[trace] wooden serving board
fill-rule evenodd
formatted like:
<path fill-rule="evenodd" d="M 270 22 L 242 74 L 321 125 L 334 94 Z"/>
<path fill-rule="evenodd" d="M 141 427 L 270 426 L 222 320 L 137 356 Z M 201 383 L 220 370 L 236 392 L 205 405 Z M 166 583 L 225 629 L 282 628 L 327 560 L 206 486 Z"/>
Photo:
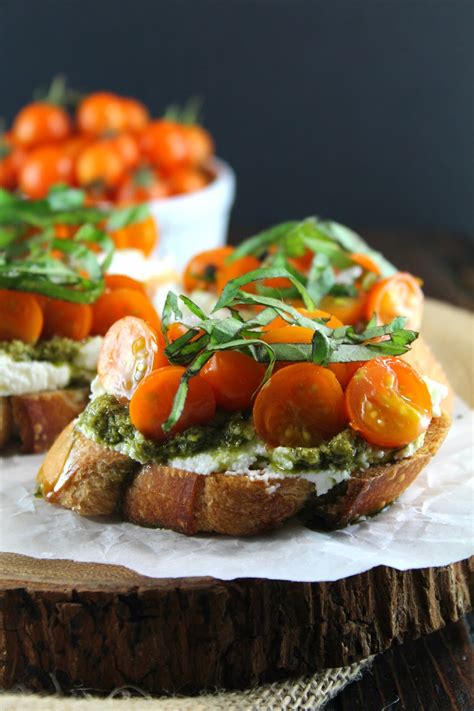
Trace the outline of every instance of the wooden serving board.
<path fill-rule="evenodd" d="M 68 689 L 78 685 L 104 691 L 131 684 L 151 693 L 173 692 L 192 693 L 205 688 L 240 688 L 289 676 L 308 674 L 324 668 L 344 666 L 394 645 L 436 630 L 471 610 L 473 596 L 473 559 L 438 568 L 402 571 L 382 566 L 335 582 L 305 583 L 259 579 L 218 580 L 209 578 L 153 579 L 116 566 L 35 559 L 12 554 L 0 554 L 0 686 L 9 688 L 19 683 L 36 690 Z M 470 314 L 438 302 L 428 302 L 426 334 L 435 351 L 448 367 L 455 388 L 467 398 L 471 387 L 472 354 L 470 336 L 472 325 Z M 450 342 L 448 330 L 456 331 L 457 347 L 446 352 L 449 359 L 443 359 L 443 347 Z"/>

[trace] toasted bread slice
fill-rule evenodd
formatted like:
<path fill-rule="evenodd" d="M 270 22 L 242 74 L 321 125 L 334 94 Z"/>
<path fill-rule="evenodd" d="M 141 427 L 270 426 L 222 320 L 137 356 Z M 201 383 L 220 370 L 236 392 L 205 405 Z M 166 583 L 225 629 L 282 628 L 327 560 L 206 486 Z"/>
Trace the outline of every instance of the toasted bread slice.
<path fill-rule="evenodd" d="M 38 474 L 38 482 L 42 487 L 45 498 L 49 501 L 71 509 L 82 515 L 108 515 L 117 511 L 125 483 L 133 473 L 139 469 L 140 465 L 128 457 L 92 442 L 75 429 L 72 421 L 62 432 L 48 453 Z"/>
<path fill-rule="evenodd" d="M 70 388 L 54 391 L 50 391 L 0 398 L 0 449 L 7 445 L 13 438 L 20 438 L 22 453 L 41 453 L 47 451 L 64 427 L 75 418 L 87 405 L 89 394 L 88 388 Z"/>
<path fill-rule="evenodd" d="M 316 497 L 313 483 L 292 475 L 283 478 L 216 473 L 205 475 L 158 464 L 141 465 L 86 438 L 69 427 L 48 454 L 38 476 L 46 491 L 59 478 L 55 494 L 47 495 L 47 499 L 85 515 L 110 513 L 119 509 L 126 520 L 144 526 L 168 528 L 189 535 L 201 532 L 214 532 L 237 536 L 258 534 L 277 527 L 293 515 L 301 514 L 307 522 L 322 524 L 334 528 L 342 527 L 362 516 L 373 514 L 392 502 L 411 484 L 438 449 L 450 426 L 449 403 L 447 398 L 442 416 L 433 419 L 426 434 L 424 445 L 411 457 L 355 473 L 351 478 L 337 485 L 325 495 Z M 447 383 L 445 375 L 424 343 L 412 357 L 419 369 L 434 379 Z"/>

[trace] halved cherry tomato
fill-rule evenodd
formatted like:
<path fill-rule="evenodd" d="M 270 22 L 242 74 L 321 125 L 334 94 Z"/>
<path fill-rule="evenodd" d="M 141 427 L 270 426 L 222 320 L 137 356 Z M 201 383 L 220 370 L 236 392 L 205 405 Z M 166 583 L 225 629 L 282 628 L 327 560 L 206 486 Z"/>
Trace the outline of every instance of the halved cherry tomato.
<path fill-rule="evenodd" d="M 320 305 L 322 309 L 332 314 L 337 318 L 345 325 L 352 325 L 357 323 L 364 318 L 365 312 L 366 294 L 361 294 L 356 297 L 338 296 L 332 296 L 328 295 L 323 298 Z"/>
<path fill-rule="evenodd" d="M 148 167 L 141 167 L 133 173 L 125 176 L 117 190 L 116 195 L 116 199 L 119 204 L 131 204 L 168 197 L 170 193 L 170 187 L 161 177 L 158 171 Z"/>
<path fill-rule="evenodd" d="M 315 255 L 312 250 L 306 249 L 303 255 L 299 257 L 290 258 L 290 262 L 293 266 L 304 274 L 308 272 L 312 264 Z"/>
<path fill-rule="evenodd" d="M 161 331 L 156 331 L 142 319 L 128 316 L 115 322 L 106 333 L 99 355 L 98 366 L 98 372 L 100 380 L 107 393 L 111 394 L 121 400 L 129 400 L 142 380 L 154 370 L 169 365 L 164 353 L 165 344 Z"/>
<path fill-rule="evenodd" d="M 189 330 L 189 328 L 183 324 L 178 322 L 174 322 L 169 325 L 167 330 L 167 334 L 168 340 L 171 343 L 175 341 L 179 338 L 186 334 Z M 203 333 L 203 331 L 199 329 L 197 334 L 190 340 L 193 341 L 200 337 Z"/>
<path fill-rule="evenodd" d="M 276 328 L 266 332 L 262 335 L 262 340 L 268 343 L 311 343 L 314 333 L 312 329 L 295 325 L 291 325 L 287 324 Z M 345 363 L 331 363 L 326 367 L 334 373 L 342 388 L 345 388 L 350 378 L 350 374 Z M 292 364 L 288 361 L 278 361 L 274 367 L 274 372 L 282 368 Z M 336 324 L 341 325 L 339 321 L 335 319 Z M 317 311 L 308 313 L 325 313 Z M 330 326 L 334 328 L 337 326 Z"/>
<path fill-rule="evenodd" d="M 33 343 L 37 341 L 40 336 L 43 325 L 43 314 L 35 295 L 29 293 L 10 290 L 0 290 L 0 341 L 20 340 L 27 343 Z"/>
<path fill-rule="evenodd" d="M 111 236 L 115 244 L 118 249 L 134 249 L 141 250 L 147 257 L 151 254 L 155 248 L 158 241 L 158 230 L 154 217 L 150 216 L 141 222 L 133 223 L 111 233 Z"/>
<path fill-rule="evenodd" d="M 168 366 L 154 371 L 141 382 L 135 392 L 130 402 L 130 417 L 135 427 L 146 437 L 159 441 L 163 440 L 194 425 L 204 424 L 212 420 L 215 414 L 216 404 L 213 389 L 203 378 L 198 375 L 191 378 L 183 412 L 177 423 L 168 434 L 162 430 L 162 426 L 170 415 L 173 403 L 180 381 L 185 369 L 178 366 Z"/>
<path fill-rule="evenodd" d="M 381 272 L 380 268 L 370 256 L 364 253 L 350 253 L 350 259 L 356 264 L 360 266 L 365 270 L 379 276 Z"/>
<path fill-rule="evenodd" d="M 182 125 L 175 122 L 159 119 L 149 123 L 143 130 L 140 135 L 140 145 L 142 153 L 154 164 L 166 172 L 170 172 L 186 165 L 188 151 Z"/>
<path fill-rule="evenodd" d="M 321 442 L 333 436 L 342 430 L 345 424 L 344 395 L 341 387 L 334 374 L 326 368 L 309 363 L 297 363 L 282 369 L 275 373 L 261 389 L 256 399 L 253 410 L 253 418 L 257 434 L 271 446 L 310 447 L 318 446 Z"/>
<path fill-rule="evenodd" d="M 191 193 L 203 189 L 209 182 L 207 175 L 202 171 L 195 168 L 185 167 L 177 170 L 170 174 L 169 179 L 170 192 L 177 195 Z"/>
<path fill-rule="evenodd" d="M 119 96 L 109 92 L 96 92 L 89 95 L 81 101 L 77 109 L 76 118 L 78 127 L 81 132 L 91 135 L 99 136 L 109 133 L 116 133 L 127 129 L 127 107 Z"/>
<path fill-rule="evenodd" d="M 72 238 L 77 231 L 78 227 L 74 225 L 62 224 L 55 224 L 54 229 L 55 237 L 62 239 L 68 239 Z"/>
<path fill-rule="evenodd" d="M 32 148 L 43 144 L 57 142 L 61 141 L 68 137 L 71 132 L 71 121 L 66 111 L 61 107 L 45 102 L 34 102 L 26 106 L 18 113 L 13 122 L 12 133 L 14 139 L 17 144 L 26 148 Z"/>
<path fill-rule="evenodd" d="M 73 166 L 72 159 L 62 151 L 61 147 L 54 145 L 37 147 L 28 155 L 19 172 L 19 186 L 22 192 L 31 199 L 40 199 L 45 197 L 52 186 L 58 183 L 70 183 L 72 178 Z"/>
<path fill-rule="evenodd" d="M 264 378 L 265 368 L 263 364 L 259 363 L 249 356 L 239 352 L 231 350 L 216 352 L 201 370 L 200 375 L 213 387 L 217 405 L 229 411 L 245 410 L 251 406 L 255 395 Z"/>
<path fill-rule="evenodd" d="M 117 321 L 126 316 L 133 316 L 144 320 L 158 333 L 161 327 L 161 322 L 152 304 L 146 295 L 135 289 L 125 288 L 120 288 L 115 290 L 106 292 L 100 296 L 93 306 L 93 315 L 92 334 L 97 335 L 105 335 L 109 328 Z"/>
<path fill-rule="evenodd" d="M 181 125 L 187 149 L 187 162 L 192 166 L 202 166 L 212 155 L 214 151 L 214 146 L 212 138 L 208 132 L 201 126 L 197 124 Z"/>
<path fill-rule="evenodd" d="M 347 386 L 345 397 L 351 427 L 370 443 L 382 447 L 402 447 L 413 441 L 428 429 L 432 415 L 432 405 L 428 388 L 420 375 L 406 362 L 398 358 L 390 357 L 371 360 L 359 368 Z"/>
<path fill-rule="evenodd" d="M 204 251 L 197 254 L 188 262 L 183 275 L 183 285 L 186 291 L 190 293 L 195 290 L 200 290 L 211 291 L 215 289 L 218 271 L 223 267 L 228 257 L 234 252 L 234 248 L 229 246 L 226 246 L 218 248 Z"/>
<path fill-rule="evenodd" d="M 400 272 L 392 276 L 378 282 L 370 290 L 365 307 L 365 315 L 368 321 L 375 313 L 379 322 L 388 323 L 398 316 L 405 316 L 407 320 L 406 328 L 418 330 L 421 324 L 424 297 L 418 281 L 412 274 Z"/>
<path fill-rule="evenodd" d="M 50 338 L 54 336 L 59 336 L 78 341 L 83 340 L 89 335 L 92 323 L 92 308 L 89 304 L 74 303 L 56 299 L 46 299 L 42 306 L 44 321 L 42 332 L 41 334 L 42 338 Z"/>
<path fill-rule="evenodd" d="M 146 106 L 138 100 L 133 98 L 126 97 L 121 99 L 122 106 L 125 111 L 125 120 L 127 129 L 133 132 L 137 132 L 142 130 L 147 125 L 150 120 L 149 112 Z"/>
<path fill-rule="evenodd" d="M 324 324 L 333 329 L 344 326 L 341 321 L 333 315 L 328 312 L 319 309 L 313 310 L 308 310 L 304 308 L 297 308 L 298 312 L 305 317 L 312 319 L 329 319 Z M 262 329 L 267 331 L 288 326 L 289 324 L 283 317 L 278 316 L 266 326 Z"/>
<path fill-rule="evenodd" d="M 125 174 L 126 166 L 123 158 L 115 147 L 108 141 L 104 140 L 93 143 L 85 148 L 78 156 L 75 168 L 76 178 L 80 186 L 87 186 L 98 184 L 108 188 L 114 188 L 119 184 Z"/>
<path fill-rule="evenodd" d="M 146 294 L 146 290 L 143 283 L 130 277 L 126 275 L 120 274 L 105 274 L 105 282 L 106 290 L 111 291 L 121 288 L 126 288 L 136 290 Z"/>
<path fill-rule="evenodd" d="M 225 264 L 218 270 L 217 277 L 217 289 L 218 293 L 221 293 L 227 284 L 229 282 L 261 267 L 261 263 L 256 257 L 250 256 L 245 256 L 226 265 Z M 252 282 L 242 286 L 241 289 L 251 293 L 256 293 L 256 283 Z"/>

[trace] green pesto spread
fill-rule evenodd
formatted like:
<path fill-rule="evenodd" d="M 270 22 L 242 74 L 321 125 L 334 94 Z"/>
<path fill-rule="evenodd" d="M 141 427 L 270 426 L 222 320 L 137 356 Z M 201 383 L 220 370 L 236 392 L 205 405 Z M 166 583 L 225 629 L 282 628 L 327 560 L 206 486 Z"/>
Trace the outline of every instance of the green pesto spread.
<path fill-rule="evenodd" d="M 130 419 L 127 406 L 120 403 L 111 395 L 101 395 L 92 401 L 81 415 L 77 425 L 81 432 L 90 439 L 127 454 L 133 459 L 143 463 L 152 461 L 164 463 L 176 457 L 185 457 L 218 448 L 236 450 L 253 440 L 255 436 L 251 422 L 240 413 L 229 415 L 220 412 L 210 424 L 194 426 L 164 442 L 158 442 L 148 439 L 135 429 Z"/>
<path fill-rule="evenodd" d="M 5 341 L 0 341 L 0 351 L 6 354 L 16 361 L 46 361 L 57 365 L 66 363 L 68 364 L 73 363 L 79 354 L 82 343 L 68 338 L 54 337 L 48 340 L 41 340 L 34 344 L 28 344 L 19 340 Z"/>
<path fill-rule="evenodd" d="M 77 427 L 87 437 L 110 448 L 121 452 L 142 463 L 153 461 L 164 464 L 176 458 L 182 459 L 202 454 L 212 455 L 221 467 L 231 467 L 239 455 L 253 455 L 251 469 L 270 468 L 281 473 L 310 471 L 314 472 L 328 470 L 352 472 L 367 468 L 372 464 L 381 464 L 392 458 L 395 450 L 386 451 L 370 445 L 349 428 L 317 447 L 309 448 L 268 447 L 257 438 L 251 418 L 239 413 L 218 413 L 212 423 L 192 427 L 163 442 L 150 441 L 135 429 L 130 419 L 127 406 L 120 403 L 111 395 L 101 395 L 92 401 L 78 419 Z"/>

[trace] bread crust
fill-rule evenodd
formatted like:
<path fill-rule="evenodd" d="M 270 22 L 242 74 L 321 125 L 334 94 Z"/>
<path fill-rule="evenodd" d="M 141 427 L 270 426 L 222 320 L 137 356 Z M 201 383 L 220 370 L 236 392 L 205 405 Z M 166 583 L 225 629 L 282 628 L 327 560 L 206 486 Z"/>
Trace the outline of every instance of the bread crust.
<path fill-rule="evenodd" d="M 411 484 L 438 449 L 447 434 L 450 424 L 449 408 L 452 396 L 443 403 L 443 415 L 432 420 L 423 445 L 413 456 L 390 464 L 375 466 L 356 473 L 348 480 L 336 486 L 325 495 L 316 497 L 313 483 L 295 476 L 261 478 L 227 473 L 201 474 L 158 464 L 140 465 L 126 457 L 89 440 L 71 427 L 63 438 L 49 451 L 38 480 L 48 481 L 61 473 L 62 483 L 48 500 L 86 515 L 110 513 L 119 509 L 125 520 L 143 526 L 168 528 L 190 536 L 200 532 L 213 532 L 236 536 L 259 534 L 277 527 L 297 513 L 307 522 L 333 528 L 342 527 L 362 516 L 373 514 L 392 502 Z M 410 358 L 423 373 L 447 384 L 446 376 L 424 343 Z"/>
<path fill-rule="evenodd" d="M 89 398 L 89 388 L 70 388 L 54 391 L 50 391 L 0 398 L 0 450 L 14 439 L 19 438 L 21 451 L 25 453 L 42 453 L 48 450 L 65 426 L 80 414 L 86 406 Z"/>

